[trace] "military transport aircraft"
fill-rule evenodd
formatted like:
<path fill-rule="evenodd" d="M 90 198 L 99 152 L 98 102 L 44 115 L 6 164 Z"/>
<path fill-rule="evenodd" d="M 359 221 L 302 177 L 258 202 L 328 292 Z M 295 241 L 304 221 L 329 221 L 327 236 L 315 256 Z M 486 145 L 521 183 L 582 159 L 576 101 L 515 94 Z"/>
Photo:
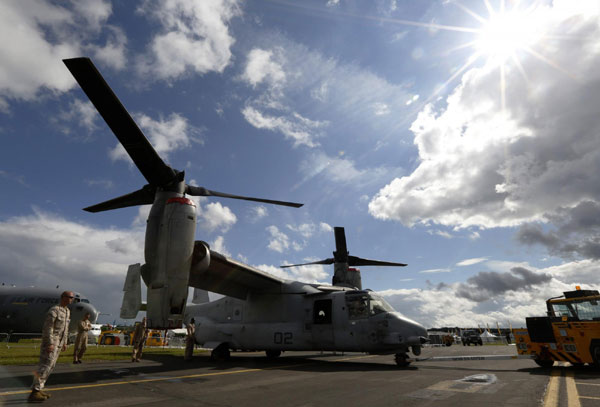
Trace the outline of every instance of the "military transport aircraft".
<path fill-rule="evenodd" d="M 129 265 L 125 282 L 121 318 L 135 318 L 139 310 L 146 309 L 149 327 L 157 329 L 180 328 L 184 318 L 197 317 L 196 342 L 213 349 L 214 358 L 228 358 L 231 349 L 265 350 L 269 356 L 275 357 L 285 350 L 323 350 L 360 351 L 384 354 L 395 354 L 398 365 L 408 365 L 406 353 L 410 347 L 417 356 L 428 335 L 423 326 L 400 315 L 380 297 L 374 293 L 353 288 L 311 284 L 281 279 L 210 250 L 208 243 L 194 240 L 196 217 L 195 204 L 185 195 L 227 197 L 297 207 L 302 204 L 232 195 L 185 184 L 183 172 L 175 170 L 163 162 L 96 68 L 88 58 L 64 59 L 65 64 L 149 183 L 135 192 L 86 208 L 90 213 L 137 205 L 152 204 L 146 230 L 145 247 L 145 264 Z M 212 303 L 191 306 L 185 314 L 189 286 L 227 296 Z M 147 286 L 147 304 L 142 304 L 140 276 Z"/>
<path fill-rule="evenodd" d="M 65 290 L 59 289 L 47 289 L 31 287 L 20 288 L 7 286 L 0 286 L 0 334 L 10 335 L 13 339 L 17 337 L 31 337 L 41 333 L 45 317 L 49 308 L 59 303 L 61 293 Z M 80 294 L 75 292 L 75 300 L 68 306 L 71 312 L 71 321 L 69 327 L 69 333 L 77 333 L 77 323 L 83 318 L 86 313 L 90 313 L 90 321 L 94 324 L 99 314 L 96 309 L 87 298 Z"/>
<path fill-rule="evenodd" d="M 353 266 L 396 266 L 403 267 L 407 264 L 359 258 L 361 257 L 350 256 L 347 248 L 344 227 L 334 227 L 334 232 L 336 249 L 333 253 L 334 257 L 322 260 L 307 263 L 290 265 L 282 265 L 281 268 L 295 267 L 318 264 L 323 265 L 334 264 L 334 274 L 332 282 L 334 286 L 339 286 L 362 289 L 362 284 L 360 270 Z"/>

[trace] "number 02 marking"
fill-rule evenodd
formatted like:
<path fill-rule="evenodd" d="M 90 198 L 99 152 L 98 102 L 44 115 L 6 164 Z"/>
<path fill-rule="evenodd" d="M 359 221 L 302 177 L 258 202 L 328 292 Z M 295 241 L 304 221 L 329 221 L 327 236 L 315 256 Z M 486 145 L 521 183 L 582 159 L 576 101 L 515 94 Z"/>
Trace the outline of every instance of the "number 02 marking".
<path fill-rule="evenodd" d="M 274 335 L 274 343 L 277 344 L 292 345 L 293 343 L 293 333 L 291 332 L 275 332 Z"/>

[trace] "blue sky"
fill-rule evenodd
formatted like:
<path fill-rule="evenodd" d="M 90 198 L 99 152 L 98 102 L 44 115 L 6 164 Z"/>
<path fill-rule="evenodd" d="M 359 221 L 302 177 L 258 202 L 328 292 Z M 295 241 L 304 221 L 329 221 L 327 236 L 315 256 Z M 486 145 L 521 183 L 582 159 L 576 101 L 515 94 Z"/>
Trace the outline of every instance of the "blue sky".
<path fill-rule="evenodd" d="M 318 266 L 282 271 L 278 265 L 329 258 L 334 248 L 333 226 L 344 226 L 351 255 L 409 263 L 404 269 L 363 267 L 363 286 L 383 293 L 398 311 L 428 326 L 523 325 L 525 316 L 544 313 L 544 300 L 576 285 L 595 289 L 597 261 L 600 256 L 600 190 L 596 175 L 600 170 L 599 119 L 600 10 L 596 1 L 328 1 L 159 1 L 115 2 L 96 0 L 61 2 L 32 0 L 2 2 L 0 9 L 0 171 L 0 280 L 6 284 L 68 287 L 84 293 L 106 314 L 100 321 L 117 319 L 126 265 L 143 261 L 144 225 L 149 206 L 90 214 L 81 208 L 136 190 L 145 182 L 60 60 L 89 55 L 164 160 L 185 173 L 188 181 L 217 191 L 305 203 L 301 210 L 222 199 L 200 199 L 196 239 L 208 241 L 213 249 L 279 276 L 311 282 L 331 282 L 332 268 Z"/>

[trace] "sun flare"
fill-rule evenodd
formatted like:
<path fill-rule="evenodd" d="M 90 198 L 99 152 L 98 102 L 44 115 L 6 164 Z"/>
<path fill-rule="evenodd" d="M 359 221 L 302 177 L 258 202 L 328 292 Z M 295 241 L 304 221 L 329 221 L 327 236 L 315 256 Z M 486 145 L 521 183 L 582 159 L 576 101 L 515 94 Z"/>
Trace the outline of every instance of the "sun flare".
<path fill-rule="evenodd" d="M 518 50 L 526 50 L 540 39 L 542 32 L 533 15 L 517 9 L 508 11 L 502 11 L 498 13 L 492 12 L 488 20 L 484 20 L 481 28 L 478 33 L 474 43 L 474 47 L 479 54 L 487 57 L 489 62 L 500 64 L 511 58 L 516 58 Z"/>

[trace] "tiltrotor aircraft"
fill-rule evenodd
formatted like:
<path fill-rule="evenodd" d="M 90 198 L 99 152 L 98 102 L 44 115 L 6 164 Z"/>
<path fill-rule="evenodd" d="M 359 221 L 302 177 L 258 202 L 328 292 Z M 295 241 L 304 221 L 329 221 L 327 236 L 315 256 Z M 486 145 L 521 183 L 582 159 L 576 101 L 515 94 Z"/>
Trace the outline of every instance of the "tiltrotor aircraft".
<path fill-rule="evenodd" d="M 297 207 L 302 204 L 232 195 L 185 184 L 184 173 L 173 169 L 164 163 L 92 63 L 88 58 L 64 59 L 65 64 L 149 183 L 138 191 L 86 208 L 90 213 L 136 205 L 152 204 L 146 231 L 144 265 L 136 264 L 129 266 L 125 283 L 121 318 L 135 318 L 139 310 L 146 309 L 149 327 L 156 329 L 178 328 L 192 316 L 196 319 L 196 342 L 212 350 L 215 358 L 229 358 L 230 349 L 267 351 L 267 356 L 276 357 L 284 350 L 332 350 L 395 354 L 398 365 L 406 365 L 408 348 L 418 355 L 427 335 L 425 328 L 395 312 L 391 306 L 373 292 L 338 286 L 325 286 L 281 279 L 227 257 L 210 249 L 207 243 L 194 240 L 196 213 L 194 203 L 185 195 L 227 197 Z M 186 308 L 188 286 L 225 295 L 221 300 Z M 147 304 L 142 304 L 140 276 L 147 286 Z"/>
<path fill-rule="evenodd" d="M 415 356 L 420 354 L 422 344 L 428 341 L 426 330 L 423 326 L 400 315 L 380 296 L 369 290 L 362 290 L 360 272 L 348 265 L 406 266 L 405 264 L 378 261 L 349 256 L 343 227 L 335 227 L 336 248 L 334 258 L 297 265 L 287 265 L 282 267 L 300 266 L 310 264 L 334 264 L 333 286 L 306 283 L 281 279 L 239 263 L 235 272 L 240 278 L 228 280 L 210 290 L 229 296 L 213 302 L 189 306 L 186 315 L 186 320 L 194 317 L 196 324 L 196 341 L 206 348 L 213 349 L 212 355 L 214 359 L 229 358 L 229 349 L 250 350 L 265 350 L 268 358 L 278 357 L 284 350 L 317 350 L 369 352 L 375 354 L 395 354 L 396 363 L 401 367 L 409 364 L 407 352 L 410 347 Z M 211 250 L 211 259 L 224 259 L 222 255 Z M 254 281 L 251 288 L 244 283 L 252 277 Z M 242 273 L 249 276 L 242 279 Z"/>

